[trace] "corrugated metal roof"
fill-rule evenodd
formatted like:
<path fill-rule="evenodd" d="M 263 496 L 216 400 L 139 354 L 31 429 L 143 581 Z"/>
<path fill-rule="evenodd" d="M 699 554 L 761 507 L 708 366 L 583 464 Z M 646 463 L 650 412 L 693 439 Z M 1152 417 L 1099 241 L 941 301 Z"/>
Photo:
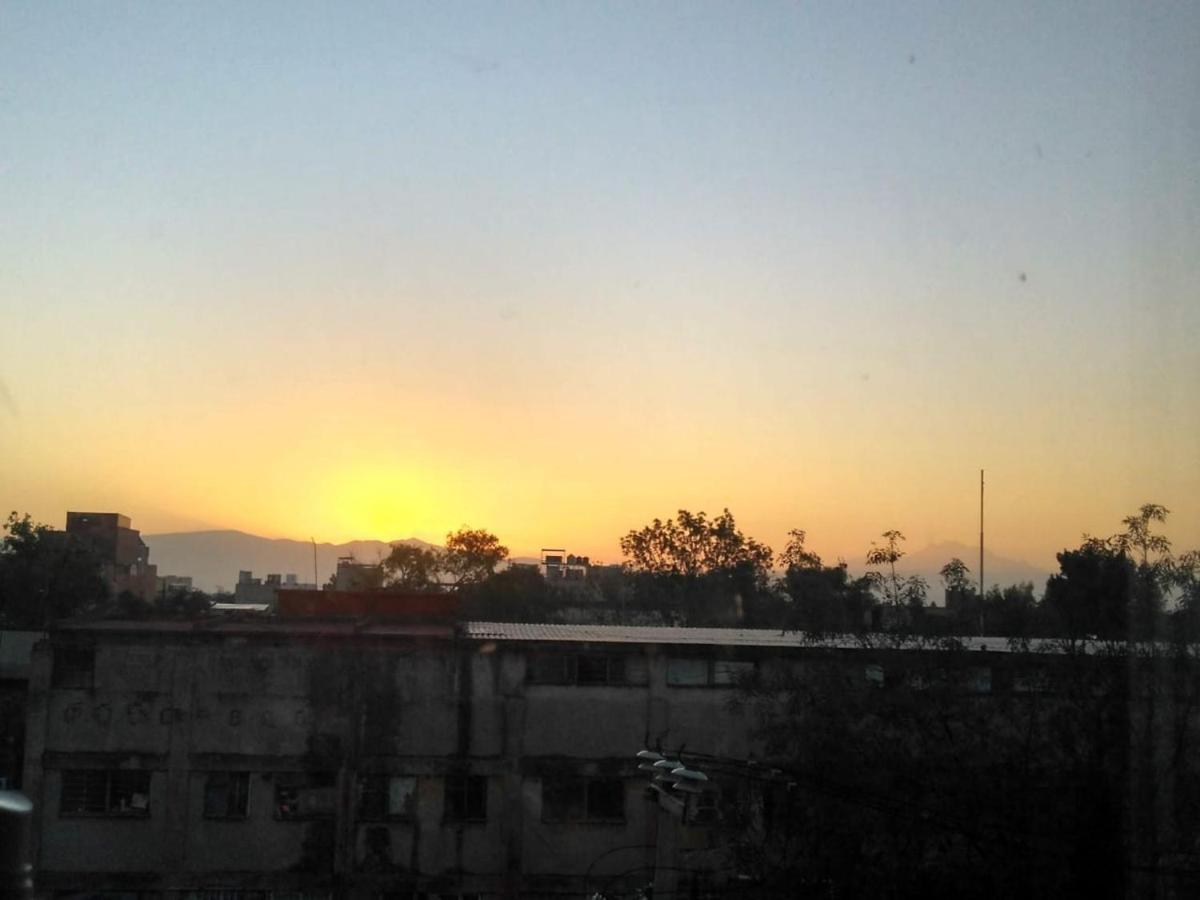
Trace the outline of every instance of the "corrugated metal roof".
<path fill-rule="evenodd" d="M 710 646 L 885 651 L 973 651 L 977 652 L 1059 654 L 1066 652 L 1073 642 L 1052 638 L 1023 640 L 997 636 L 967 637 L 927 637 L 874 632 L 858 634 L 816 636 L 802 632 L 765 629 L 524 623 L 467 622 L 460 625 L 460 632 L 465 638 L 484 641 L 558 642 Z M 1074 651 L 1092 655 L 1100 654 L 1141 655 L 1174 653 L 1180 649 L 1164 642 L 1131 644 L 1091 639 L 1074 642 Z M 1186 655 L 1200 658 L 1200 644 L 1186 647 Z"/>
<path fill-rule="evenodd" d="M 460 626 L 464 637 L 479 640 L 557 642 L 633 643 L 647 644 L 842 649 L 937 649 L 949 646 L 946 642 L 927 638 L 899 638 L 883 634 L 815 636 L 802 632 L 773 629 L 753 629 L 693 627 L 641 626 L 467 622 Z M 959 638 L 964 649 L 1010 652 L 1010 641 L 1004 637 Z"/>

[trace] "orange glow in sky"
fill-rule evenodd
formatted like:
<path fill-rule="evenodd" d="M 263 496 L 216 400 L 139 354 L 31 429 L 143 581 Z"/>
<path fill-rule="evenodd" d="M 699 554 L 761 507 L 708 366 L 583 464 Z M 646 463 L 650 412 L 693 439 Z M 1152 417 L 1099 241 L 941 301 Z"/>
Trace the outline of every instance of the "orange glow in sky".
<path fill-rule="evenodd" d="M 857 560 L 885 528 L 904 530 L 913 549 L 941 540 L 977 541 L 978 469 L 987 469 L 989 546 L 1045 567 L 1085 531 L 1107 535 L 1146 501 L 1172 508 L 1166 531 L 1180 548 L 1200 546 L 1200 305 L 1197 6 L 1084 17 L 1051 8 L 905 12 L 777 3 L 744 9 L 606 5 L 532 8 L 519 21 L 497 8 L 382 9 L 329 17 L 303 6 L 283 20 L 258 5 L 183 18 L 149 6 L 101 21 L 41 3 L 9 9 L 0 37 L 0 323 L 0 503 L 60 526 L 67 508 L 121 510 L 145 533 L 220 527 L 298 539 L 441 538 L 464 523 L 493 530 L 518 554 L 553 545 L 613 562 L 620 534 L 679 509 L 732 510 L 744 531 L 778 548 L 798 526 L 822 555 Z"/>

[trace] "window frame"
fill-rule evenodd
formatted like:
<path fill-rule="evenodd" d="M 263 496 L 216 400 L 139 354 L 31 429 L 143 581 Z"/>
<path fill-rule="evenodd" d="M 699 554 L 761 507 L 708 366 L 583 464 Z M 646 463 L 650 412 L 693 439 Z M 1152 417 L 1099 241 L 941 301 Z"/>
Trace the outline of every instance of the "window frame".
<path fill-rule="evenodd" d="M 737 688 L 739 675 L 735 674 L 727 679 L 718 676 L 718 667 L 727 666 L 745 667 L 744 674 L 752 677 L 758 670 L 758 662 L 754 660 L 709 656 L 685 655 L 667 656 L 666 675 L 667 688 L 698 689 L 728 689 Z M 672 675 L 672 663 L 704 663 L 705 675 L 704 681 L 689 682 L 676 680 Z"/>
<path fill-rule="evenodd" d="M 60 771 L 60 790 L 58 814 L 60 818 L 101 818 L 148 819 L 151 815 L 151 769 L 65 769 Z M 83 808 L 71 808 L 68 804 L 68 798 L 77 792 L 77 785 L 71 785 L 71 794 L 68 788 L 68 779 L 85 779 L 94 783 L 84 783 L 82 792 Z M 103 794 L 103 808 L 85 808 L 94 798 L 98 787 Z M 129 806 L 116 806 L 118 794 L 129 794 Z M 145 807 L 132 806 L 132 798 L 138 795 L 145 796 Z M 118 792 L 118 783 L 123 780 L 137 780 L 137 785 L 121 785 Z"/>
<path fill-rule="evenodd" d="M 356 817 L 359 822 L 386 822 L 390 821 L 407 822 L 415 821 L 417 817 L 416 804 L 417 804 L 418 778 L 412 775 L 367 773 L 358 775 L 357 787 Z M 409 801 L 407 810 L 398 812 L 391 809 L 392 786 L 395 781 L 406 781 L 411 783 L 411 789 L 408 793 Z M 382 809 L 367 806 L 367 797 L 380 797 L 380 801 L 372 800 L 372 804 L 381 803 Z"/>
<path fill-rule="evenodd" d="M 337 802 L 335 796 L 328 809 L 321 808 L 313 810 L 299 809 L 295 812 L 284 813 L 281 808 L 285 805 L 281 800 L 281 792 L 290 791 L 296 792 L 295 805 L 300 806 L 300 792 L 310 790 L 314 791 L 322 790 L 337 791 L 337 773 L 326 771 L 292 772 L 275 773 L 274 778 L 272 801 L 272 815 L 276 821 L 309 821 L 334 819 L 337 813 Z"/>
<path fill-rule="evenodd" d="M 484 775 L 461 773 L 445 776 L 443 787 L 443 819 L 444 823 L 461 824 L 483 823 L 487 821 L 488 777 Z"/>
<path fill-rule="evenodd" d="M 636 653 L 589 650 L 530 651 L 526 665 L 526 684 L 538 686 L 608 687 L 644 687 L 648 685 L 648 667 L 642 655 Z M 638 659 L 642 660 L 641 666 L 636 663 Z"/>
<path fill-rule="evenodd" d="M 250 803 L 250 773 L 239 771 L 216 771 L 205 774 L 202 816 L 205 820 L 223 821 L 243 821 L 249 819 Z M 214 779 L 227 779 L 225 798 L 226 812 L 219 814 L 210 811 L 209 796 L 214 786 Z"/>
<path fill-rule="evenodd" d="M 613 776 L 546 775 L 541 778 L 541 821 L 547 824 L 622 825 L 627 822 L 625 779 Z M 595 811 L 596 803 L 592 792 L 602 786 L 610 786 L 614 789 L 614 797 L 619 798 L 620 816 L 605 815 Z M 567 811 L 561 815 L 551 812 L 547 797 L 553 793 L 567 794 Z M 573 815 L 570 811 L 572 801 L 571 794 L 576 794 L 574 798 L 583 812 Z"/>

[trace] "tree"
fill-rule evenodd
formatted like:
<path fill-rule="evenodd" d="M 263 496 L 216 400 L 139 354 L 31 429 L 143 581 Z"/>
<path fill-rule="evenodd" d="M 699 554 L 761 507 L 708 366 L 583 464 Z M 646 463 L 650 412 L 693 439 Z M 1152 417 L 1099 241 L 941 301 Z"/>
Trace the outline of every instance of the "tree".
<path fill-rule="evenodd" d="M 1013 638 L 1024 638 L 1033 636 L 1038 626 L 1038 609 L 1031 581 L 1018 584 L 1010 585 L 1002 589 L 997 586 L 989 589 L 984 600 L 984 613 L 987 623 L 987 634 Z"/>
<path fill-rule="evenodd" d="M 0 626 L 16 629 L 42 629 L 55 619 L 71 616 L 103 605 L 108 599 L 109 589 L 101 573 L 101 562 L 90 545 L 72 536 L 33 521 L 30 516 L 11 512 L 3 526 L 4 536 L 0 543 Z"/>
<path fill-rule="evenodd" d="M 744 535 L 737 527 L 733 515 L 726 508 L 720 517 L 710 520 L 703 511 L 693 514 L 686 510 L 678 510 L 677 519 L 656 520 L 639 530 L 632 530 L 620 539 L 620 547 L 634 570 L 659 575 L 680 575 L 690 577 L 721 571 L 731 571 L 741 566 L 749 566 L 757 580 L 765 584 L 773 557 L 770 547 Z"/>
<path fill-rule="evenodd" d="M 199 590 L 180 588 L 176 588 L 163 593 L 155 599 L 154 608 L 154 613 L 161 616 L 191 618 L 200 615 L 211 609 L 214 601 L 210 596 Z"/>
<path fill-rule="evenodd" d="M 494 574 L 497 566 L 508 557 L 508 548 L 501 544 L 495 535 L 483 529 L 473 529 L 463 526 L 458 530 L 447 535 L 445 549 L 441 557 L 441 568 L 448 577 L 453 588 L 458 589 L 482 582 Z"/>
<path fill-rule="evenodd" d="M 1101 650 L 1066 646 L 1048 652 L 1015 652 L 1003 664 L 1026 688 L 1010 690 L 979 678 L 979 654 L 949 641 L 913 644 L 903 653 L 878 653 L 865 638 L 860 653 L 812 658 L 804 667 L 765 669 L 739 687 L 764 752 L 755 769 L 765 783 L 731 814 L 727 833 L 744 870 L 775 892 L 763 896 L 924 897 L 1191 896 L 1187 888 L 1200 809 L 1200 757 L 1195 752 L 1194 714 L 1200 694 L 1194 654 L 1144 656 L 1121 645 Z M 1183 873 L 1174 885 L 1163 887 L 1170 870 Z"/>
<path fill-rule="evenodd" d="M 770 589 L 770 569 L 773 553 L 770 548 L 739 531 L 733 515 L 726 508 L 720 516 L 710 520 L 704 512 L 679 511 L 675 519 L 657 520 L 639 530 L 632 530 L 619 540 L 632 573 L 635 602 L 643 608 L 655 610 L 669 619 L 692 625 L 727 625 L 736 623 L 777 624 L 781 617 L 782 602 Z"/>
<path fill-rule="evenodd" d="M 910 576 L 903 578 L 897 575 L 896 564 L 906 553 L 901 548 L 901 543 L 905 541 L 905 537 L 899 530 L 888 530 L 882 536 L 886 542 L 882 547 L 874 543 L 866 556 L 867 566 L 888 566 L 887 575 L 877 569 L 869 572 L 867 576 L 880 591 L 886 603 L 893 607 L 907 607 L 914 610 L 924 606 L 927 587 L 925 580 L 919 576 Z"/>
<path fill-rule="evenodd" d="M 1165 536 L 1153 533 L 1152 529 L 1153 523 L 1165 523 L 1170 510 L 1158 504 L 1144 504 L 1136 514 L 1126 517 L 1121 521 L 1126 530 L 1114 536 L 1112 540 L 1117 549 L 1127 554 L 1133 551 L 1140 553 L 1140 566 L 1149 566 L 1151 553 L 1160 554 L 1160 562 L 1169 562 L 1171 543 Z"/>
<path fill-rule="evenodd" d="M 860 632 L 867 626 L 869 615 L 874 605 L 870 582 L 867 578 L 850 579 L 845 562 L 833 566 L 790 566 L 784 575 L 783 586 L 786 593 L 791 599 L 791 614 L 787 623 L 789 627 L 815 634 L 829 633 Z"/>
<path fill-rule="evenodd" d="M 462 608 L 464 616 L 492 621 L 541 622 L 551 620 L 555 593 L 542 574 L 535 568 L 522 566 L 507 568 L 481 581 L 468 584 L 462 588 Z"/>
<path fill-rule="evenodd" d="M 1065 550 L 1057 554 L 1060 571 L 1048 579 L 1042 606 L 1054 630 L 1064 637 L 1081 638 L 1093 635 L 1105 640 L 1122 640 L 1129 634 L 1129 602 L 1133 592 L 1136 569 L 1127 556 L 1104 541 L 1085 536 L 1083 544 L 1077 550 Z"/>
<path fill-rule="evenodd" d="M 821 556 L 805 548 L 806 532 L 800 529 L 794 529 L 788 532 L 789 540 L 779 558 L 779 563 L 785 570 L 796 569 L 821 569 L 822 565 Z"/>
<path fill-rule="evenodd" d="M 942 579 L 945 590 L 948 594 L 964 595 L 973 589 L 969 578 L 970 570 L 962 560 L 955 557 L 942 567 L 939 573 Z"/>
<path fill-rule="evenodd" d="M 436 589 L 440 585 L 439 572 L 442 562 L 441 556 L 434 549 L 406 544 L 395 544 L 390 553 L 382 562 L 385 578 L 384 587 L 409 591 L 423 591 Z"/>

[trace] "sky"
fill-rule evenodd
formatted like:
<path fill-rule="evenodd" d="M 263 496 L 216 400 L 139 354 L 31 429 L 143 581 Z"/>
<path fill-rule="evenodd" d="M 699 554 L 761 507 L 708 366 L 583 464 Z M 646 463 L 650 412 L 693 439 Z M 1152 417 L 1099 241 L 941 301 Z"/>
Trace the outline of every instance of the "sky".
<path fill-rule="evenodd" d="M 826 557 L 859 558 L 884 529 L 903 530 L 911 546 L 978 539 L 979 471 L 986 468 L 988 547 L 1044 566 L 1085 532 L 1110 535 L 1143 502 L 1171 507 L 1167 533 L 1181 549 L 1200 543 L 1200 5 L 1168 3 L 360 3 L 0 3 L 0 505 L 61 527 L 67 508 L 124 511 L 146 533 L 220 527 L 307 540 L 440 538 L 464 523 L 493 530 L 517 553 L 552 545 L 616 561 L 620 534 L 679 509 L 732 510 L 744 531 L 779 548 L 795 527 Z"/>

